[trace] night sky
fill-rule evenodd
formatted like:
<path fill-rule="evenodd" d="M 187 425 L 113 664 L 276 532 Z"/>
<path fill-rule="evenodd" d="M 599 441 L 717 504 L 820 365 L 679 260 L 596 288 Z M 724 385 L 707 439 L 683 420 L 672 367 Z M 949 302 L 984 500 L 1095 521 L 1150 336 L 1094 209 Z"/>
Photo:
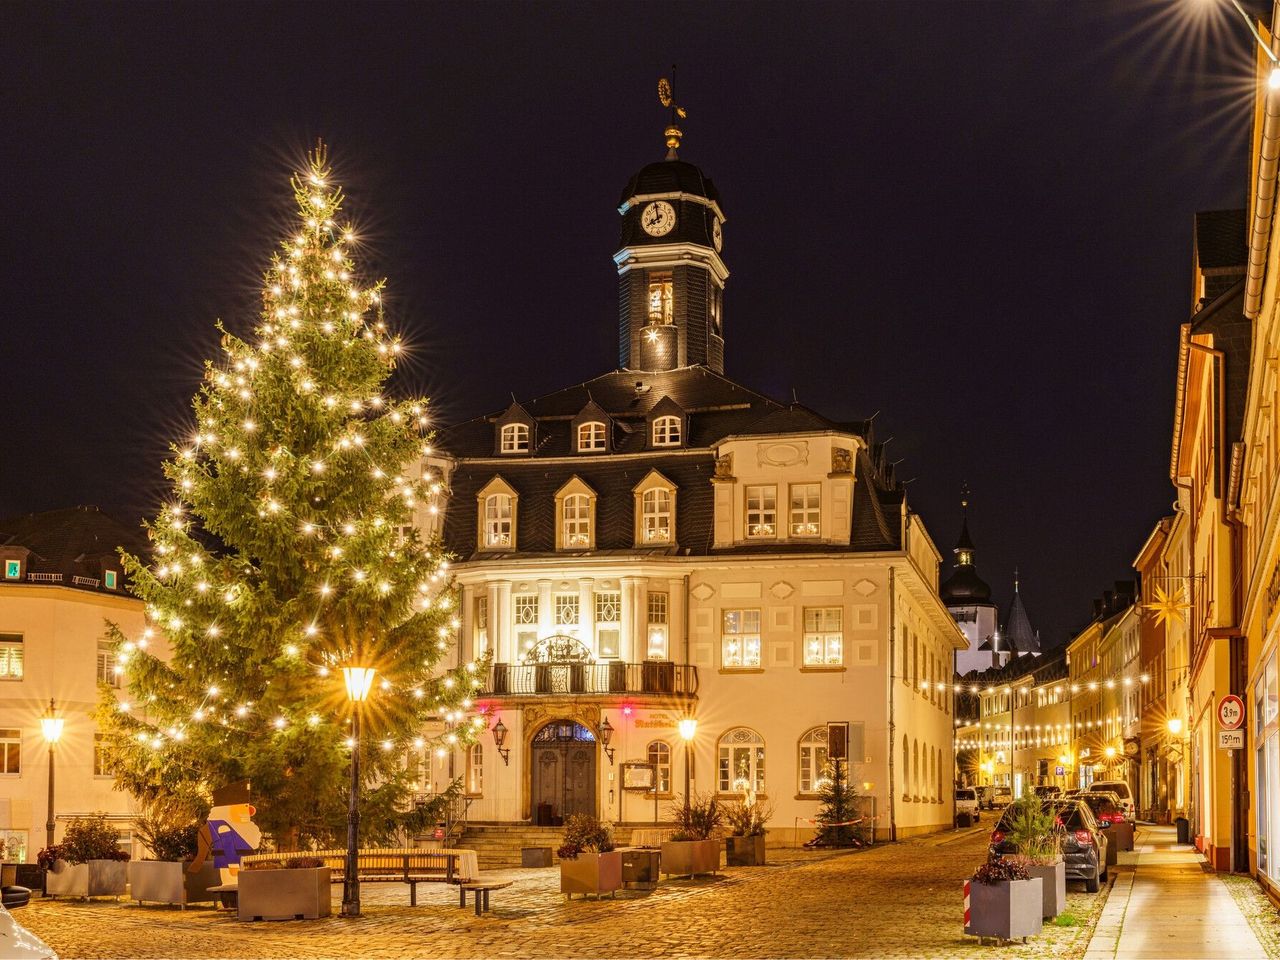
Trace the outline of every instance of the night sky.
<path fill-rule="evenodd" d="M 287 176 L 318 136 L 326 141 L 362 238 L 358 259 L 371 275 L 388 277 L 389 316 L 413 347 L 396 387 L 430 395 L 438 423 L 468 418 L 616 368 L 616 202 L 631 173 L 664 153 L 655 81 L 678 62 L 677 97 L 690 111 L 681 158 L 701 165 L 725 198 L 726 373 L 749 386 L 842 420 L 872 416 L 950 568 L 962 481 L 970 483 L 978 569 L 1007 604 L 1016 565 L 1029 611 L 1047 646 L 1061 642 L 1090 615 L 1090 598 L 1125 575 L 1145 536 L 1174 500 L 1168 469 L 1178 325 L 1189 317 L 1192 213 L 1245 204 L 1250 52 L 1244 26 L 1208 0 L 1016 3 L 660 4 L 5 4 L 0 38 L 0 263 L 5 305 L 0 332 L 0 516 L 91 502 L 131 523 L 152 512 L 165 492 L 159 466 L 170 440 L 188 433 L 189 401 L 216 346 L 215 318 L 244 333 L 256 319 L 260 275 L 292 212 Z"/>

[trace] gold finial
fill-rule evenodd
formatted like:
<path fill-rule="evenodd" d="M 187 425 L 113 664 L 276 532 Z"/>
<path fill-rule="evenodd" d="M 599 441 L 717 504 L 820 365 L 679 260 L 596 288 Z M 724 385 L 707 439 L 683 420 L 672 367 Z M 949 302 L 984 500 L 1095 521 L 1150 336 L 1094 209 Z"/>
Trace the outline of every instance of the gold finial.
<path fill-rule="evenodd" d="M 666 160 L 674 160 L 678 159 L 677 151 L 680 145 L 683 133 L 677 124 L 677 120 L 687 118 L 687 111 L 674 102 L 674 85 L 676 66 L 672 65 L 671 81 L 661 77 L 658 83 L 658 95 L 660 104 L 665 108 L 669 108 L 671 112 L 670 120 L 664 132 L 668 149 Z"/>

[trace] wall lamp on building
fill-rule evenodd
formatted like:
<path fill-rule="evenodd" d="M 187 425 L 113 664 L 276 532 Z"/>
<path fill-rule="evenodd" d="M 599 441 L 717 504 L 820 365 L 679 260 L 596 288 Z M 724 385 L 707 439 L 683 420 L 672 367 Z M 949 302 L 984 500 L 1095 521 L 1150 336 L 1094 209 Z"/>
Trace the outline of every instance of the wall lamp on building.
<path fill-rule="evenodd" d="M 1183 722 L 1181 718 L 1177 717 L 1170 717 L 1166 723 L 1166 727 L 1170 735 L 1171 742 L 1168 747 L 1169 752 L 1175 755 L 1180 760 L 1184 752 L 1183 739 L 1181 735 L 1183 728 Z"/>
<path fill-rule="evenodd" d="M 616 750 L 609 747 L 614 729 L 606 716 L 600 726 L 600 737 L 602 748 L 608 759 L 612 767 Z"/>
<path fill-rule="evenodd" d="M 491 731 L 497 751 L 504 761 L 504 766 L 509 765 L 509 759 L 510 749 L 503 749 L 507 734 L 507 729 L 499 717 Z"/>

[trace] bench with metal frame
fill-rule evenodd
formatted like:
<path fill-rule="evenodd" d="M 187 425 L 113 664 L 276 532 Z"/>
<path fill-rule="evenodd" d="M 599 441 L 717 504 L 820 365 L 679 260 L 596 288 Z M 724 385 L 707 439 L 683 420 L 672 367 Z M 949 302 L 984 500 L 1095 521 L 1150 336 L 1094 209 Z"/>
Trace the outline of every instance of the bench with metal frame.
<path fill-rule="evenodd" d="M 417 906 L 417 884 L 423 882 L 464 883 L 460 877 L 460 854 L 455 851 L 403 848 L 359 850 L 357 854 L 357 870 L 361 882 L 402 882 L 410 886 L 410 906 Z M 341 880 L 344 874 L 347 854 L 346 850 L 321 850 L 245 855 L 241 861 L 241 869 L 260 864 L 282 864 L 286 861 L 301 858 L 319 860 L 321 865 L 333 869 L 335 880 Z"/>

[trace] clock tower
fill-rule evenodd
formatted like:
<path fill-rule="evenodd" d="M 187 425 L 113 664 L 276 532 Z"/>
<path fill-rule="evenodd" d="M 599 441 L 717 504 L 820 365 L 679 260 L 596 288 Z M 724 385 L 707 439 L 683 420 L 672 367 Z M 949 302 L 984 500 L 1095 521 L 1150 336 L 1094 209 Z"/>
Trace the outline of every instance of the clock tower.
<path fill-rule="evenodd" d="M 675 122 L 686 114 L 672 102 L 669 88 L 663 80 L 659 86 L 660 100 L 673 111 L 666 133 L 668 152 L 664 160 L 646 165 L 626 184 L 618 210 L 622 217 L 620 248 L 614 256 L 619 278 L 620 367 L 655 372 L 702 364 L 720 375 L 724 370 L 723 323 L 723 292 L 729 274 L 721 257 L 724 217 L 717 189 L 698 167 L 677 158 L 682 133 Z"/>

